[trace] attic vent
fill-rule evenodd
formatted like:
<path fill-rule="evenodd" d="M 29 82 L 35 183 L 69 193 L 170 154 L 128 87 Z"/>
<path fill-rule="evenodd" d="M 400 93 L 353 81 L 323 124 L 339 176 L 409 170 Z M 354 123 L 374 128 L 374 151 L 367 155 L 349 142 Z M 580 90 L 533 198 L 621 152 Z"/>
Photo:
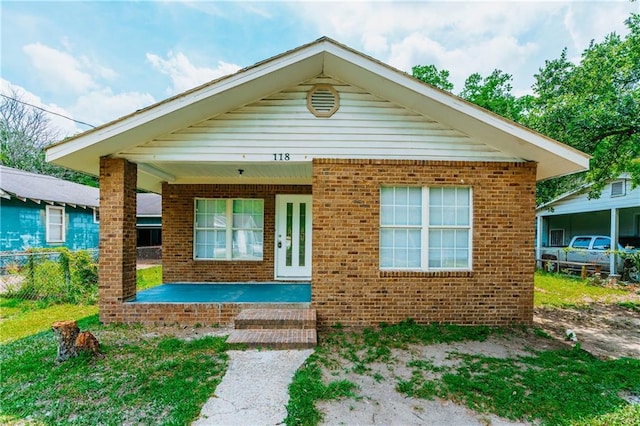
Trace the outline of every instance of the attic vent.
<path fill-rule="evenodd" d="M 326 85 L 316 85 L 308 92 L 307 99 L 307 107 L 311 113 L 318 117 L 330 117 L 336 112 L 339 106 L 339 96 L 336 90 L 332 86 Z"/>
<path fill-rule="evenodd" d="M 611 195 L 612 197 L 625 195 L 625 188 L 624 181 L 617 181 L 612 183 L 611 188 Z"/>

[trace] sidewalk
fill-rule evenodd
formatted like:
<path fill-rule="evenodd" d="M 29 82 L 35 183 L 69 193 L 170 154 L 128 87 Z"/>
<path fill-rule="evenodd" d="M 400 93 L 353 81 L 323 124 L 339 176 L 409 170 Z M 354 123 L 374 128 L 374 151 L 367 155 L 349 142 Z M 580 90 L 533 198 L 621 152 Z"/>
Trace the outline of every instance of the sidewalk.
<path fill-rule="evenodd" d="M 269 351 L 265 350 L 227 351 L 230 358 L 229 368 L 214 394 L 203 406 L 200 417 L 191 425 L 195 426 L 216 425 L 275 425 L 282 424 L 286 414 L 286 407 L 289 398 L 288 387 L 296 371 L 314 351 L 313 350 L 285 350 Z"/>

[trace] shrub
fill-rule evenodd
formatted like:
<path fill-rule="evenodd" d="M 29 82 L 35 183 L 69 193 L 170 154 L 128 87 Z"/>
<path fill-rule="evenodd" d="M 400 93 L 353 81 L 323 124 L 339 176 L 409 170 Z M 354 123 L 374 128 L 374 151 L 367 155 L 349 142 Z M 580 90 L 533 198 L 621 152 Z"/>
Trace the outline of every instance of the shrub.
<path fill-rule="evenodd" d="M 78 303 L 91 304 L 97 301 L 98 284 L 97 264 L 90 253 L 86 250 L 72 252 L 66 248 L 58 248 L 54 249 L 29 249 L 26 263 L 21 273 L 24 277 L 23 284 L 11 292 L 8 296 L 31 300 L 37 300 L 55 303 Z"/>

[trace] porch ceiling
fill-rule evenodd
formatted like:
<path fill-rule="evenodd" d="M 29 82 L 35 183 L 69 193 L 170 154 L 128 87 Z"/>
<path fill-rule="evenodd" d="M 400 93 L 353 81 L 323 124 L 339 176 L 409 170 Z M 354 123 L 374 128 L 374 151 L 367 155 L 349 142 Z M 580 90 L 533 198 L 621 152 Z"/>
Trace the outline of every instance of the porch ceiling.
<path fill-rule="evenodd" d="M 147 175 L 153 178 L 162 178 L 158 175 L 168 175 L 165 180 L 178 184 L 201 183 L 250 184 L 261 184 L 265 183 L 276 184 L 311 184 L 312 176 L 312 166 L 310 162 L 273 162 L 269 163 L 259 162 L 195 162 L 156 162 L 139 165 L 140 175 Z"/>

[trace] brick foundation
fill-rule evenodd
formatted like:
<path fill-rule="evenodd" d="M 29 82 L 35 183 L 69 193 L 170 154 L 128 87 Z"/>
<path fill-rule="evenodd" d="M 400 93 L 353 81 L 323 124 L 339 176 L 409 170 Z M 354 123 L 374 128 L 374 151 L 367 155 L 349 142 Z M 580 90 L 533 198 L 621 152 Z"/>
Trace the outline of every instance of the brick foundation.
<path fill-rule="evenodd" d="M 244 306 L 240 304 L 204 303 L 156 303 L 142 304 L 126 303 L 122 305 L 122 316 L 123 320 L 117 322 L 138 323 L 149 325 L 172 325 L 176 324 L 185 325 L 193 325 L 230 327 L 233 323 L 233 319 L 240 313 Z"/>

